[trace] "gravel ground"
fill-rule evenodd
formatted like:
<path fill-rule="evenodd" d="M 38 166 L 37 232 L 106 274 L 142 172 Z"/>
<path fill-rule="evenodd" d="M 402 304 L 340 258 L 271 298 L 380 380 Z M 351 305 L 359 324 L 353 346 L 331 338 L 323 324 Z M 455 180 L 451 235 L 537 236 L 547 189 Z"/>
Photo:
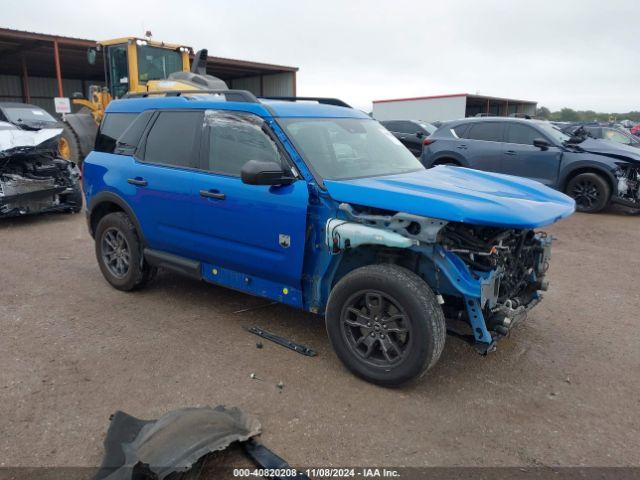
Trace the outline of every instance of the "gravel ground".
<path fill-rule="evenodd" d="M 408 387 L 392 390 L 369 385 L 347 373 L 329 348 L 322 321 L 315 316 L 249 296 L 163 272 L 146 290 L 134 293 L 117 292 L 102 279 L 82 215 L 48 215 L 0 222 L 0 461 L 3 466 L 94 466 L 100 464 L 109 415 L 118 409 L 143 418 L 155 418 L 172 409 L 188 406 L 222 404 L 239 407 L 259 417 L 263 426 L 262 441 L 294 465 L 315 466 L 375 465 L 412 466 L 594 465 L 601 466 L 640 465 L 640 341 L 639 324 L 640 219 L 616 210 L 598 215 L 577 214 L 548 230 L 557 237 L 550 272 L 551 289 L 523 326 L 499 344 L 497 352 L 483 358 L 457 339 L 449 337 L 440 361 L 427 377 Z M 255 324 L 313 347 L 320 355 L 311 359 L 265 341 L 263 349 L 256 349 L 256 338 L 241 327 Z M 255 306 L 264 307 L 241 314 L 236 311 Z"/>

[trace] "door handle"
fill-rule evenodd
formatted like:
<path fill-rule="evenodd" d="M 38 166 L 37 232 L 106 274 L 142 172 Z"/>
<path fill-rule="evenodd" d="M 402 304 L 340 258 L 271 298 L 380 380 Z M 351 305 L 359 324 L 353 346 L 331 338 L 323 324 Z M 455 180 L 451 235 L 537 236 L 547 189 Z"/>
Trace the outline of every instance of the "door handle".
<path fill-rule="evenodd" d="M 459 149 L 467 149 L 467 146 L 465 145 L 460 145 L 456 147 Z"/>
<path fill-rule="evenodd" d="M 504 154 L 513 156 L 517 155 L 517 152 L 513 150 L 508 150 L 504 152 L 506 153 Z"/>
<path fill-rule="evenodd" d="M 219 200 L 223 200 L 226 198 L 225 194 L 220 192 L 216 190 L 200 190 L 200 196 L 208 198 L 211 198 Z"/>
<path fill-rule="evenodd" d="M 126 181 L 130 184 L 142 187 L 146 187 L 148 184 L 148 182 L 142 178 L 138 177 L 134 178 L 130 178 Z"/>

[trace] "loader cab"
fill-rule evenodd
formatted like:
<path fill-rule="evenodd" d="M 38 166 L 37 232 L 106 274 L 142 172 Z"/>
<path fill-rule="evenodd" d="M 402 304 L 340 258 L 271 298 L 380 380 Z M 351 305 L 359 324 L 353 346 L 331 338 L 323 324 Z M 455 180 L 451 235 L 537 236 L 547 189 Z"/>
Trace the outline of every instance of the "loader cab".
<path fill-rule="evenodd" d="M 134 93 L 145 92 L 152 89 L 150 83 L 166 80 L 169 75 L 176 72 L 189 71 L 189 58 L 190 48 L 131 37 L 111 40 L 98 43 L 104 50 L 105 72 L 106 82 L 109 92 L 114 99 L 121 98 L 128 93 Z"/>

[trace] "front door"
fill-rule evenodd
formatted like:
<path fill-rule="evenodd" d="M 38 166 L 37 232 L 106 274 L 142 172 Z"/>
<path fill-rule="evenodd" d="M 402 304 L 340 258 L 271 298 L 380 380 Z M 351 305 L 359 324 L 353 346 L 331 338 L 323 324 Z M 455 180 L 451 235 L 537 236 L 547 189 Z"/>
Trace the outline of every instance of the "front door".
<path fill-rule="evenodd" d="M 251 114 L 210 110 L 205 113 L 201 161 L 201 171 L 194 176 L 194 215 L 193 219 L 194 245 L 202 262 L 227 270 L 229 275 L 247 275 L 241 279 L 247 283 L 247 290 L 251 290 L 249 283 L 263 278 L 266 289 L 277 284 L 285 293 L 289 287 L 299 290 L 304 254 L 308 191 L 305 181 L 299 180 L 288 186 L 258 186 L 244 184 L 240 178 L 241 167 L 249 160 L 288 162 L 284 152 L 268 134 L 263 119 Z M 227 275 L 227 280 L 219 283 L 233 284 L 232 278 Z M 273 295 L 254 289 L 255 293 L 267 296 Z M 212 268 L 213 273 L 218 275 L 218 268 Z"/>
<path fill-rule="evenodd" d="M 533 145 L 534 139 L 539 138 L 548 140 L 543 134 L 530 126 L 518 123 L 506 124 L 505 135 L 505 142 L 503 146 L 503 153 L 499 172 L 534 179 L 548 186 L 556 186 L 562 153 L 561 149 L 553 145 L 544 150 Z"/>

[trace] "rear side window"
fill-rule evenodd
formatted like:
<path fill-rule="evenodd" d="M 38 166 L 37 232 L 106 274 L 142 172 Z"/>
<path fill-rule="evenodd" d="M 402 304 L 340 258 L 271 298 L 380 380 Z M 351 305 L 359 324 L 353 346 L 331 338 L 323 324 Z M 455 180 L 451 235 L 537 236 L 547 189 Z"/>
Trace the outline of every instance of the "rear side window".
<path fill-rule="evenodd" d="M 262 129 L 264 122 L 260 117 L 253 115 L 211 110 L 205 113 L 205 123 L 208 134 L 208 163 L 205 167 L 208 171 L 231 176 L 239 176 L 243 165 L 250 160 L 282 162 L 279 151 L 275 143 Z"/>
<path fill-rule="evenodd" d="M 465 138 L 465 133 L 467 129 L 468 125 L 469 124 L 462 124 L 452 128 L 458 138 Z"/>
<path fill-rule="evenodd" d="M 146 140 L 144 159 L 147 162 L 179 167 L 198 168 L 198 151 L 196 147 L 196 139 L 202 127 L 202 111 L 162 111 L 158 116 L 150 130 Z"/>
<path fill-rule="evenodd" d="M 146 111 L 139 114 L 135 119 L 117 140 L 114 153 L 118 154 L 129 155 L 133 154 L 150 120 L 154 113 L 154 111 Z"/>
<path fill-rule="evenodd" d="M 97 151 L 109 153 L 113 153 L 116 145 L 116 141 L 129 126 L 131 124 L 138 114 L 136 113 L 107 113 L 104 118 L 101 124 L 96 138 L 95 149 Z"/>
<path fill-rule="evenodd" d="M 502 141 L 502 124 L 498 122 L 478 122 L 471 125 L 467 133 L 466 138 L 476 140 L 500 142 Z"/>
<path fill-rule="evenodd" d="M 544 136 L 530 126 L 518 124 L 511 124 L 506 127 L 505 141 L 508 143 L 528 145 L 533 145 L 534 138 L 544 138 Z"/>

